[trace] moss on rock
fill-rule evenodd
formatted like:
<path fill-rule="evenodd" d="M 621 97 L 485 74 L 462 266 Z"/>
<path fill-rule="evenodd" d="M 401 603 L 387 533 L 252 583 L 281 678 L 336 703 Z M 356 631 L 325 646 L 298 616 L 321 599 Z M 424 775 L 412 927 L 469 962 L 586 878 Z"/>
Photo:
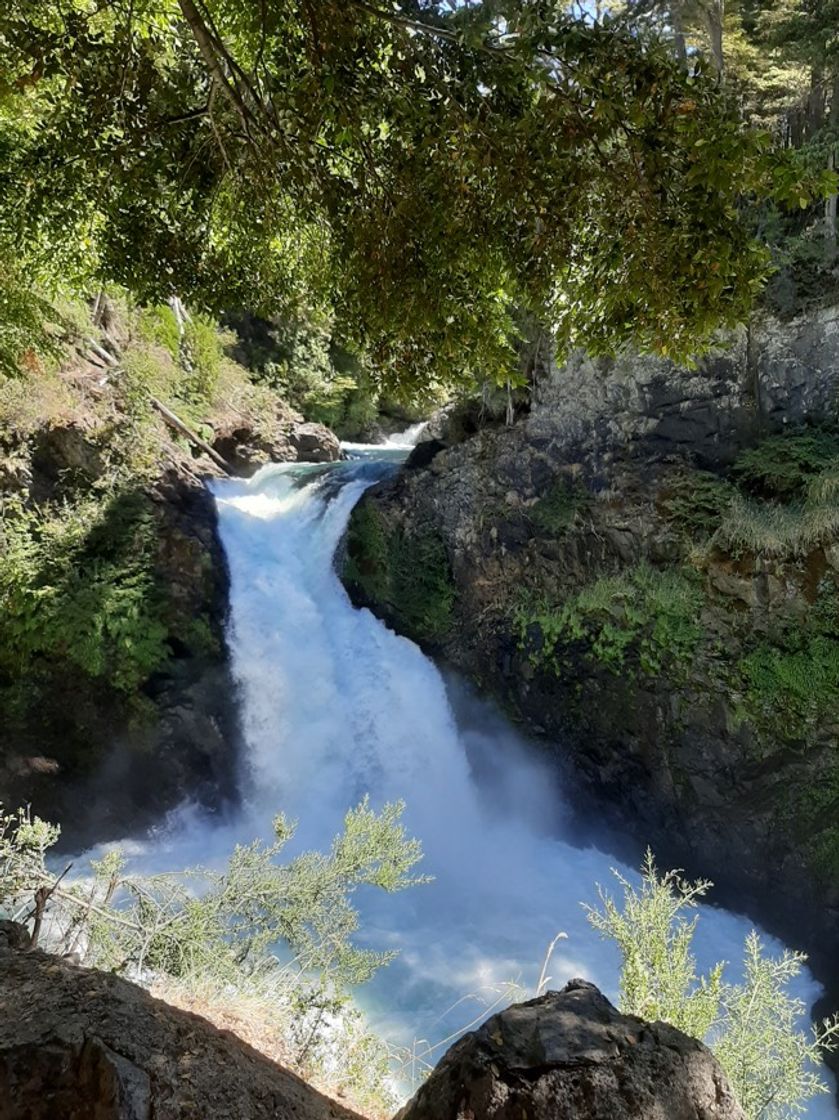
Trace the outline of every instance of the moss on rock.
<path fill-rule="evenodd" d="M 357 590 L 365 600 L 385 611 L 401 631 L 421 642 L 438 643 L 444 639 L 452 625 L 456 593 L 449 560 L 442 538 L 436 533 L 407 533 L 400 527 L 389 524 L 370 501 L 363 499 L 352 513 L 347 533 L 346 556 L 343 575 L 346 582 Z"/>

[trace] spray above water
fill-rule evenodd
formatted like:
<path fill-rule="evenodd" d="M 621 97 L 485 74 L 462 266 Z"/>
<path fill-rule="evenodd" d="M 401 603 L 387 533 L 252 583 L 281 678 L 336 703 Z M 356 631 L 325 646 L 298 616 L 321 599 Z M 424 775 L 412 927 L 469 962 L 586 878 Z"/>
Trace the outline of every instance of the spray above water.
<path fill-rule="evenodd" d="M 368 793 L 374 806 L 404 798 L 406 829 L 421 840 L 426 854 L 421 868 L 434 881 L 391 897 L 372 891 L 362 902 L 364 936 L 377 948 L 400 950 L 400 955 L 360 995 L 375 1028 L 394 1041 L 422 1050 L 460 1030 L 491 1006 L 510 980 L 535 988 L 546 946 L 563 930 L 549 969 L 551 988 L 575 976 L 587 977 L 616 999 L 617 951 L 591 930 L 580 903 L 596 903 L 596 883 L 612 886 L 612 859 L 592 847 L 576 847 L 558 781 L 497 713 L 473 698 L 466 700 L 414 643 L 390 631 L 368 611 L 353 608 L 333 568 L 333 558 L 351 510 L 365 488 L 395 469 L 387 448 L 351 451 L 355 459 L 328 467 L 289 465 L 266 467 L 251 481 L 216 484 L 220 531 L 231 571 L 230 646 L 242 707 L 246 748 L 243 807 L 237 821 L 222 827 L 187 822 L 168 839 L 181 865 L 191 857 L 207 862 L 208 852 L 227 852 L 234 840 L 269 834 L 271 817 L 279 810 L 299 819 L 298 847 L 323 848 L 339 830 L 346 810 Z M 701 970 L 720 959 L 739 963 L 748 922 L 723 911 L 706 909 L 695 944 Z M 837 1116 L 832 1100 L 825 1097 L 810 1103 L 810 1118 Z M 818 994 L 818 987 L 806 973 L 796 991 L 809 1005 Z"/>

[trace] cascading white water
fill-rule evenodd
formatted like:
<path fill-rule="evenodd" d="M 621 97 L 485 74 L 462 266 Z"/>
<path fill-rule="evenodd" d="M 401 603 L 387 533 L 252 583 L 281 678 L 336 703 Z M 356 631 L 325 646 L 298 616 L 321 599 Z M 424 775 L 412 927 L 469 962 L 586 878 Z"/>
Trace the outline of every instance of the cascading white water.
<path fill-rule="evenodd" d="M 374 805 L 404 798 L 408 830 L 423 841 L 423 868 L 435 881 L 399 895 L 365 897 L 363 929 L 372 946 L 401 950 L 397 959 L 361 995 L 374 1024 L 389 1037 L 409 1046 L 415 1040 L 439 1041 L 468 1022 L 508 979 L 534 985 L 545 948 L 558 930 L 566 932 L 549 968 L 554 988 L 575 975 L 590 978 L 614 997 L 618 963 L 614 948 L 600 941 L 588 925 L 580 903 L 596 901 L 596 884 L 612 885 L 611 859 L 591 847 L 575 847 L 564 831 L 562 794 L 550 773 L 501 718 L 473 700 L 469 714 L 458 726 L 442 675 L 416 645 L 390 631 L 368 611 L 353 608 L 333 569 L 333 556 L 351 509 L 364 489 L 389 469 L 394 452 L 372 447 L 351 462 L 325 467 L 287 465 L 264 468 L 250 483 L 224 482 L 216 487 L 221 533 L 231 574 L 231 644 L 234 672 L 241 694 L 246 746 L 246 804 L 232 831 L 238 837 L 267 836 L 271 817 L 279 809 L 300 819 L 299 846 L 323 847 L 339 829 L 345 811 L 368 792 Z M 705 910 L 696 945 L 702 968 L 721 958 L 731 962 L 735 976 L 749 922 L 722 911 Z M 181 857 L 192 839 L 205 860 L 208 848 L 230 849 L 231 826 L 209 835 L 204 826 L 174 839 Z M 810 1118 L 838 1115 L 827 1096 L 810 1104 Z M 805 975 L 797 991 L 809 1003 L 818 995 L 818 986 Z"/>
<path fill-rule="evenodd" d="M 591 846 L 576 846 L 558 779 L 500 715 L 444 677 L 414 643 L 392 632 L 368 611 L 353 608 L 333 568 L 333 557 L 352 508 L 366 486 L 393 470 L 410 445 L 406 437 L 378 447 L 349 446 L 352 461 L 327 465 L 266 467 L 249 482 L 226 481 L 215 485 L 220 531 L 231 574 L 230 646 L 244 723 L 243 805 L 234 819 L 215 824 L 185 808 L 148 844 L 128 846 L 145 872 L 223 861 L 236 842 L 271 836 L 271 819 L 280 810 L 300 821 L 293 849 L 325 848 L 340 829 L 345 812 L 368 793 L 374 806 L 402 798 L 408 831 L 422 840 L 425 856 L 420 870 L 434 881 L 393 896 L 370 890 L 362 901 L 364 938 L 373 948 L 399 950 L 399 957 L 358 994 L 374 1028 L 390 1040 L 420 1053 L 481 1019 L 510 980 L 534 988 L 546 948 L 558 930 L 564 932 L 548 970 L 553 988 L 576 976 L 587 977 L 616 999 L 618 957 L 612 944 L 601 942 L 586 920 L 581 903 L 595 903 L 597 883 L 612 889 L 614 860 Z M 700 969 L 726 959 L 730 978 L 738 979 L 743 941 L 752 923 L 724 911 L 705 907 L 695 942 Z M 805 1115 L 811 1120 L 837 1120 L 833 1095 L 813 1099 Z M 810 1006 L 821 991 L 807 972 L 795 984 L 795 993 Z M 434 1063 L 444 1051 L 439 1047 L 426 1057 Z M 770 951 L 782 948 L 766 937 Z"/>

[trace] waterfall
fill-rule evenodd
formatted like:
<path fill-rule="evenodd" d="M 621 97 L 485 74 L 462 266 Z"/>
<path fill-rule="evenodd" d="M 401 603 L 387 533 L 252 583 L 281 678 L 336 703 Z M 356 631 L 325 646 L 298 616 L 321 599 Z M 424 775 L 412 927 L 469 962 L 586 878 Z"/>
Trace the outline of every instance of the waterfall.
<path fill-rule="evenodd" d="M 420 869 L 434 880 L 393 896 L 371 890 L 362 900 L 362 933 L 368 944 L 400 953 L 358 996 L 374 1027 L 389 1039 L 409 1047 L 441 1042 L 487 1012 L 511 980 L 533 989 L 546 947 L 558 931 L 564 932 L 548 970 L 553 988 L 581 975 L 617 999 L 618 956 L 613 944 L 602 942 L 588 924 L 581 904 L 597 902 L 596 884 L 616 888 L 610 869 L 616 862 L 595 847 L 576 844 L 562 789 L 548 764 L 496 712 L 444 676 L 413 642 L 392 632 L 367 610 L 353 608 L 333 568 L 333 557 L 353 505 L 367 486 L 392 471 L 405 449 L 381 447 L 352 451 L 353 459 L 339 464 L 269 466 L 248 482 L 226 481 L 215 484 L 221 536 L 231 572 L 230 646 L 245 728 L 244 802 L 236 820 L 216 827 L 186 814 L 144 856 L 147 867 L 210 861 L 227 853 L 235 841 L 270 835 L 270 819 L 280 810 L 300 821 L 294 850 L 327 847 L 348 809 L 369 793 L 373 805 L 404 799 L 406 829 L 422 841 L 425 855 Z M 704 908 L 695 942 L 701 970 L 723 958 L 736 979 L 748 920 L 717 909 Z M 807 972 L 797 982 L 796 993 L 810 1006 L 820 990 Z M 811 1102 L 808 1117 L 837 1117 L 831 1097 Z"/>

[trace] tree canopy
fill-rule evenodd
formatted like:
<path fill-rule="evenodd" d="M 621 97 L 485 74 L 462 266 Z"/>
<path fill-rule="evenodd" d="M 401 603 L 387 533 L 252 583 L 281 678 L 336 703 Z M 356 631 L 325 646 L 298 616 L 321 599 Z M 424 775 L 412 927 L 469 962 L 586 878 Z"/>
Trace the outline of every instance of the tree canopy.
<path fill-rule="evenodd" d="M 806 203 L 808 185 L 794 162 L 744 122 L 713 64 L 694 57 L 689 68 L 658 31 L 624 15 L 575 15 L 555 0 L 499 0 L 462 4 L 425 0 L 24 0 L 11 0 L 0 15 L 0 46 L 6 63 L 0 86 L 0 249 L 9 259 L 26 260 L 29 274 L 120 283 L 148 302 L 176 294 L 210 311 L 239 307 L 270 314 L 322 311 L 334 316 L 340 338 L 367 352 L 387 383 L 424 382 L 439 377 L 510 376 L 525 323 L 546 324 L 561 345 L 607 351 L 630 339 L 644 348 L 686 358 L 720 326 L 742 320 L 767 274 L 767 256 L 743 216 L 745 202 L 757 194 Z"/>

